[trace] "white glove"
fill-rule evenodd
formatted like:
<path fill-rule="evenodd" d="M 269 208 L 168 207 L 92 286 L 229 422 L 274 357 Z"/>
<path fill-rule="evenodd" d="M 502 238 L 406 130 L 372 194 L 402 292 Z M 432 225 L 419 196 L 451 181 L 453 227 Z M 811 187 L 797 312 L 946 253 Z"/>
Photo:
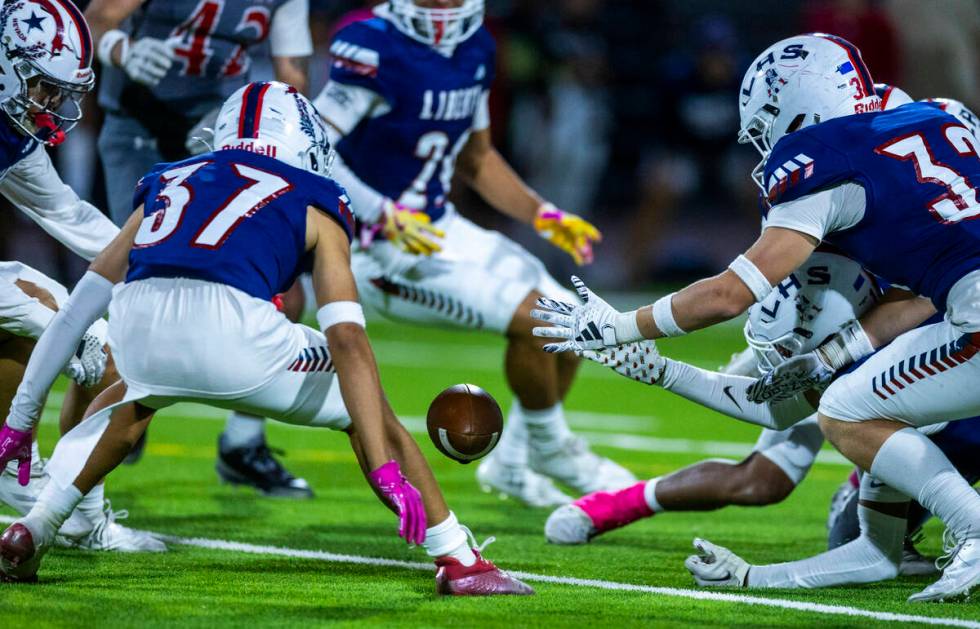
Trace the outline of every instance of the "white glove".
<path fill-rule="evenodd" d="M 685 566 L 693 576 L 698 586 L 705 587 L 748 587 L 748 573 L 751 565 L 727 549 L 713 544 L 706 540 L 696 538 L 693 542 L 694 548 L 698 551 L 697 555 L 689 556 L 685 561 Z"/>
<path fill-rule="evenodd" d="M 152 87 L 156 86 L 165 76 L 174 62 L 175 57 L 172 44 L 160 39 L 144 37 L 123 48 L 120 66 L 133 81 Z"/>
<path fill-rule="evenodd" d="M 565 339 L 564 342 L 546 344 L 544 350 L 551 353 L 570 351 L 597 350 L 644 339 L 638 328 L 635 311 L 620 313 L 595 294 L 577 276 L 572 276 L 571 281 L 584 303 L 576 305 L 540 297 L 537 303 L 538 308 L 531 311 L 532 318 L 550 323 L 552 326 L 534 328 L 533 333 L 536 337 Z"/>
<path fill-rule="evenodd" d="M 746 389 L 749 401 L 756 403 L 777 403 L 793 397 L 801 392 L 827 385 L 831 380 L 836 372 L 833 368 L 826 364 L 818 350 L 790 358 L 762 376 Z"/>
<path fill-rule="evenodd" d="M 108 354 L 105 348 L 107 326 L 105 319 L 99 319 L 87 330 L 80 341 L 74 356 L 70 360 L 64 371 L 65 375 L 83 387 L 89 387 L 93 386 L 101 381 L 106 369 Z"/>
<path fill-rule="evenodd" d="M 575 352 L 580 356 L 597 363 L 611 368 L 615 372 L 636 381 L 650 385 L 656 384 L 662 376 L 667 361 L 661 356 L 653 340 L 645 340 L 638 342 L 634 342 L 614 348 L 605 348 L 598 350 L 587 350 Z"/>

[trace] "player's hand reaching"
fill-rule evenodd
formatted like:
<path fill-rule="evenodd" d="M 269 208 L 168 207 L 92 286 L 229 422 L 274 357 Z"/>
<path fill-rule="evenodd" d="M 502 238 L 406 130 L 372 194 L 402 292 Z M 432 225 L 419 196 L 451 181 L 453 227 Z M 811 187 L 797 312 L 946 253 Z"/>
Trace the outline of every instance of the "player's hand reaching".
<path fill-rule="evenodd" d="M 645 384 L 652 385 L 657 383 L 663 374 L 666 363 L 665 359 L 660 354 L 653 339 L 636 342 L 628 343 L 619 347 L 580 351 L 576 352 L 579 356 L 608 367 L 617 373 L 626 377 Z"/>
<path fill-rule="evenodd" d="M 412 485 L 402 473 L 398 461 L 391 460 L 368 474 L 368 478 L 371 483 L 398 512 L 400 522 L 399 535 L 410 544 L 421 545 L 426 538 L 427 520 L 420 492 Z"/>
<path fill-rule="evenodd" d="M 569 351 L 600 350 L 643 339 L 636 324 L 636 312 L 620 313 L 592 291 L 576 275 L 570 278 L 584 304 L 575 305 L 540 297 L 537 303 L 538 308 L 531 311 L 531 317 L 553 325 L 545 327 L 534 327 L 533 334 L 538 337 L 560 339 L 565 341 L 545 345 L 544 350 L 550 353 Z"/>
<path fill-rule="evenodd" d="M 378 223 L 368 229 L 366 238 L 362 237 L 362 245 L 368 245 L 379 232 L 389 241 L 401 250 L 410 254 L 428 256 L 443 250 L 438 240 L 445 236 L 443 231 L 431 225 L 430 217 L 424 212 L 405 206 L 386 198 L 382 204 L 382 215 Z"/>
<path fill-rule="evenodd" d="M 790 358 L 759 378 L 747 388 L 746 392 L 749 400 L 755 403 L 777 403 L 791 398 L 801 392 L 828 385 L 837 370 L 827 364 L 819 350 Z"/>
<path fill-rule="evenodd" d="M 696 584 L 702 587 L 748 587 L 748 574 L 751 567 L 747 562 L 726 548 L 715 545 L 706 540 L 697 538 L 692 542 L 698 554 L 689 556 L 685 561 L 685 566 L 694 577 Z"/>
<path fill-rule="evenodd" d="M 123 48 L 120 65 L 132 81 L 152 87 L 157 85 L 165 76 L 174 62 L 175 57 L 172 44 L 164 40 L 147 37 L 139 39 Z"/>
<path fill-rule="evenodd" d="M 32 455 L 31 451 L 33 435 L 31 430 L 24 431 L 16 430 L 4 424 L 0 431 L 0 470 L 4 469 L 10 461 L 18 460 L 18 481 L 21 486 L 27 486 L 30 479 L 31 463 Z"/>
<path fill-rule="evenodd" d="M 64 370 L 64 374 L 83 387 L 89 387 L 93 386 L 101 381 L 105 373 L 108 359 L 108 354 L 105 348 L 107 325 L 105 319 L 98 319 L 83 336 L 74 355 Z"/>
<path fill-rule="evenodd" d="M 534 228 L 540 236 L 570 255 L 578 266 L 593 263 L 593 243 L 601 241 L 602 236 L 598 229 L 586 220 L 576 215 L 562 210 L 549 203 L 545 203 L 538 210 L 533 223 Z"/>

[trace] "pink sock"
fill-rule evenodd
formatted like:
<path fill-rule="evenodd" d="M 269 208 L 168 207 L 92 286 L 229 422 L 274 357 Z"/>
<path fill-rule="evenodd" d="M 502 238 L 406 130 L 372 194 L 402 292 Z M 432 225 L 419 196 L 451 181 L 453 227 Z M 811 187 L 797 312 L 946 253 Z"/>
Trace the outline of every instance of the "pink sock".
<path fill-rule="evenodd" d="M 852 471 L 849 477 L 849 481 L 852 487 L 856 489 L 860 486 L 860 480 L 857 469 Z"/>
<path fill-rule="evenodd" d="M 621 490 L 614 492 L 595 492 L 582 497 L 572 503 L 588 515 L 597 531 L 602 532 L 621 527 L 640 519 L 651 516 L 655 513 L 649 506 L 644 496 L 644 491 L 647 481 L 643 481 Z"/>

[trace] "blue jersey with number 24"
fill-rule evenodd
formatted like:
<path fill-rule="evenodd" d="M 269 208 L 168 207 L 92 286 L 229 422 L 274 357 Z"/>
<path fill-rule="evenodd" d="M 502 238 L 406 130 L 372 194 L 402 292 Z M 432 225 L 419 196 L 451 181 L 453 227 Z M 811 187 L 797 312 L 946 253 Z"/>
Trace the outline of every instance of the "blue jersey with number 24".
<path fill-rule="evenodd" d="M 222 150 L 178 162 L 158 165 L 138 183 L 134 198 L 134 208 L 142 204 L 144 216 L 130 255 L 127 282 L 155 277 L 186 277 L 229 285 L 260 299 L 268 300 L 291 285 L 304 266 L 307 207 L 312 205 L 340 223 L 350 239 L 353 233 L 353 219 L 344 189 L 332 180 L 291 166 L 273 158 L 242 150 Z"/>
<path fill-rule="evenodd" d="M 954 117 L 928 104 L 911 103 L 892 110 L 837 118 L 788 134 L 778 141 L 766 163 L 765 180 L 769 207 L 847 182 L 861 183 L 866 193 L 866 214 L 856 226 L 826 235 L 825 240 L 891 284 L 898 284 L 932 300 L 939 310 L 944 312 L 949 291 L 959 279 L 980 267 L 980 165 L 980 147 L 976 138 Z"/>

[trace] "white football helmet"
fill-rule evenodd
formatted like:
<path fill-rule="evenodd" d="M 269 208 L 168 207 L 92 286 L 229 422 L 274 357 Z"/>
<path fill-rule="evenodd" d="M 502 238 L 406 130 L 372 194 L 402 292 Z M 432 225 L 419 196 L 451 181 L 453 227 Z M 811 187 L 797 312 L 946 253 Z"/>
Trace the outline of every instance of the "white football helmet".
<path fill-rule="evenodd" d="M 38 141 L 53 145 L 58 144 L 82 117 L 81 100 L 94 85 L 95 77 L 92 68 L 93 46 L 88 26 L 82 14 L 70 0 L 5 0 L 0 13 L 0 106 L 18 128 Z"/>
<path fill-rule="evenodd" d="M 752 143 L 762 155 L 762 160 L 752 173 L 752 177 L 760 188 L 764 189 L 762 180 L 765 161 L 778 140 L 788 133 L 837 117 L 880 110 L 880 99 L 874 90 L 874 84 L 857 48 L 842 38 L 822 33 L 813 33 L 785 39 L 771 46 L 755 59 L 744 76 L 739 96 L 740 120 L 739 143 Z"/>
<path fill-rule="evenodd" d="M 862 269 L 860 264 L 842 255 L 816 250 L 804 264 L 774 289 L 766 299 L 751 307 L 744 329 L 745 338 L 755 355 L 757 366 L 761 373 L 768 372 L 791 356 L 812 351 L 849 322 L 859 317 L 878 301 L 879 290 L 872 276 Z"/>
<path fill-rule="evenodd" d="M 458 0 L 459 6 L 447 6 L 443 8 L 419 6 L 414 0 L 388 0 L 388 11 L 390 19 L 401 32 L 422 43 L 433 46 L 455 46 L 464 41 L 477 32 L 482 24 L 484 15 L 484 0 Z"/>
<path fill-rule="evenodd" d="M 942 98 L 929 98 L 926 102 L 937 104 L 942 110 L 956 117 L 976 138 L 980 139 L 980 118 L 962 102 L 954 99 Z"/>
<path fill-rule="evenodd" d="M 239 149 L 273 157 L 290 165 L 323 176 L 329 176 L 334 154 L 328 138 L 326 127 L 313 104 L 293 87 L 281 82 L 253 82 L 239 89 L 224 102 L 215 123 L 214 144 L 216 150 Z"/>
<path fill-rule="evenodd" d="M 891 110 L 903 105 L 914 102 L 910 95 L 903 90 L 893 85 L 881 83 L 874 84 L 876 94 L 881 98 L 881 110 Z"/>

